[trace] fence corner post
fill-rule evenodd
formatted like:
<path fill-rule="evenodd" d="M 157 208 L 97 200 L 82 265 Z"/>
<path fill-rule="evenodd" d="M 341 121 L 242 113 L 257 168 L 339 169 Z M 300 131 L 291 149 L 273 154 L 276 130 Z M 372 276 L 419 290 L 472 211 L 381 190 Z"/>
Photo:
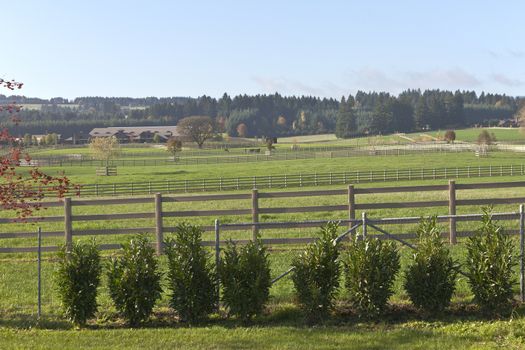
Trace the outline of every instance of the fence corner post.
<path fill-rule="evenodd" d="M 72 209 L 71 198 L 67 197 L 68 198 L 64 198 L 64 233 L 66 252 L 71 252 L 72 246 Z"/>
<path fill-rule="evenodd" d="M 156 251 L 157 255 L 161 255 L 163 252 L 164 239 L 163 236 L 163 228 L 162 205 L 162 197 L 161 193 L 156 193 L 154 198 L 155 204 L 155 222 L 156 244 Z"/>
<path fill-rule="evenodd" d="M 258 197 L 259 199 L 258 191 L 255 187 L 252 191 L 252 223 L 258 223 L 259 221 L 259 208 Z M 254 242 L 257 238 L 259 231 L 259 229 L 257 225 L 253 225 L 252 228 L 252 238 Z"/>
<path fill-rule="evenodd" d="M 449 180 L 449 215 L 454 216 L 456 215 L 456 186 L 454 180 Z M 450 244 L 456 244 L 457 242 L 456 221 L 456 217 L 450 217 L 449 222 L 449 240 Z"/>

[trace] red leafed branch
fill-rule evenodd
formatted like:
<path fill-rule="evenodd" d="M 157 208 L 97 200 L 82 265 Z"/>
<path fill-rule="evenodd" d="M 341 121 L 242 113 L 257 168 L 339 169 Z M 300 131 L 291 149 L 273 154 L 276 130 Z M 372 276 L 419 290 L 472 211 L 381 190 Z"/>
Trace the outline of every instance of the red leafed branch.
<path fill-rule="evenodd" d="M 16 124 L 20 122 L 17 114 L 22 108 L 14 103 L 8 103 L 10 104 L 0 105 L 0 115 L 8 120 L 0 127 L 0 207 L 4 210 L 14 211 L 19 219 L 23 219 L 29 217 L 42 208 L 41 200 L 45 197 L 50 197 L 61 198 L 67 193 L 74 191 L 78 192 L 78 187 L 71 183 L 69 179 L 65 176 L 51 176 L 46 174 L 37 168 L 33 168 L 28 171 L 21 170 L 22 161 L 29 163 L 31 159 L 29 155 L 24 151 L 20 142 L 9 133 L 8 123 Z M 21 89 L 24 84 L 11 80 L 5 80 L 0 78 L 0 87 L 10 90 Z"/>

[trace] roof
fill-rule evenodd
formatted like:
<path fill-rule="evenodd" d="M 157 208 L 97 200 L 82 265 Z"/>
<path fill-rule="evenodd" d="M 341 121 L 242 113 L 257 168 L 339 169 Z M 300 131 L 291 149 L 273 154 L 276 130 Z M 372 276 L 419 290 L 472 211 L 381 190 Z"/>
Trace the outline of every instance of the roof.
<path fill-rule="evenodd" d="M 116 134 L 120 132 L 127 134 L 133 134 L 137 136 L 145 132 L 156 133 L 163 135 L 176 136 L 180 136 L 177 126 L 138 126 L 134 127 L 124 126 L 116 127 L 95 128 L 88 134 L 93 137 L 100 136 L 111 136 Z"/>

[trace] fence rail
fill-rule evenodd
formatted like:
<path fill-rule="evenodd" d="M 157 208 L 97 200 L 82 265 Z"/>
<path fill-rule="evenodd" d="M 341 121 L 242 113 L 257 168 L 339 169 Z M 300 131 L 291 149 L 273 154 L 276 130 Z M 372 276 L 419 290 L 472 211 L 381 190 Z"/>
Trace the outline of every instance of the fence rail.
<path fill-rule="evenodd" d="M 63 207 L 63 215 L 28 219 L 29 222 L 64 222 L 64 231 L 42 232 L 45 237 L 63 236 L 67 245 L 70 245 L 74 236 L 143 233 L 155 233 L 158 253 L 162 252 L 163 233 L 175 232 L 176 228 L 165 225 L 164 218 L 177 217 L 177 218 L 235 216 L 251 217 L 251 229 L 254 238 L 259 233 L 259 229 L 269 225 L 275 228 L 301 228 L 318 226 L 318 222 L 287 223 L 281 224 L 260 222 L 261 214 L 307 213 L 322 212 L 342 212 L 348 218 L 345 222 L 350 225 L 356 222 L 356 210 L 399 208 L 415 208 L 448 207 L 449 240 L 453 245 L 459 235 L 456 229 L 456 222 L 468 219 L 456 215 L 456 207 L 469 205 L 502 204 L 518 204 L 525 203 L 525 197 L 499 198 L 485 198 L 456 200 L 457 191 L 477 189 L 514 188 L 525 188 L 525 181 L 499 183 L 457 184 L 452 179 L 448 184 L 438 185 L 365 188 L 357 188 L 352 185 L 342 189 L 277 192 L 259 192 L 256 188 L 249 193 L 172 196 L 163 196 L 159 192 L 152 197 L 137 198 L 103 199 L 90 200 L 66 198 L 62 201 L 44 203 L 44 207 Z M 362 203 L 355 198 L 371 194 L 423 192 L 426 191 L 448 191 L 448 200 L 368 203 Z M 340 205 L 325 205 L 294 207 L 272 206 L 260 207 L 260 199 L 273 199 L 307 197 L 344 196 L 345 200 Z M 131 213 L 127 212 L 110 214 L 73 215 L 73 206 L 117 206 L 139 203 L 152 203 L 152 210 L 147 212 Z M 93 229 L 89 228 L 75 229 L 73 223 L 82 222 L 129 220 L 131 218 L 151 219 L 151 226 L 126 228 Z M 251 207 L 235 209 L 191 210 L 191 202 L 204 202 L 220 204 L 224 201 L 239 200 L 251 200 Z M 0 234 L 0 239 L 25 238 L 34 236 L 34 232 L 10 232 Z M 10 253 L 36 251 L 36 247 L 21 247 L 15 248 L 1 247 L 0 253 Z M 162 204 L 170 202 L 187 203 L 185 210 L 169 211 Z M 246 230 L 246 225 L 241 223 L 227 224 L 228 230 Z M 12 218 L 2 218 L 0 224 L 14 224 L 19 221 Z M 214 224 L 202 228 L 210 233 L 215 230 Z M 289 243 L 296 242 L 291 237 L 283 239 Z M 17 223 L 25 228 L 25 223 Z"/>
<path fill-rule="evenodd" d="M 79 191 L 80 196 L 123 196 L 150 195 L 156 193 L 168 194 L 175 193 L 215 192 L 245 190 L 254 188 L 265 189 L 275 189 L 309 187 L 380 182 L 450 179 L 509 176 L 523 176 L 525 172 L 525 164 L 516 165 L 476 166 L 433 168 L 423 168 L 359 171 L 331 172 L 300 174 L 292 174 L 244 177 L 181 180 L 96 184 L 83 184 Z"/>
<path fill-rule="evenodd" d="M 474 152 L 477 146 L 468 144 L 448 145 L 444 144 L 430 145 L 414 145 L 410 144 L 399 146 L 384 146 L 356 148 L 344 150 L 320 151 L 276 151 L 271 154 L 235 155 L 200 157 L 179 157 L 176 163 L 171 157 L 155 159 L 121 159 L 109 161 L 109 165 L 116 166 L 162 166 L 178 164 L 183 165 L 219 164 L 228 163 L 243 163 L 267 161 L 342 158 L 365 156 L 395 156 L 426 153 L 449 153 Z M 23 165 L 32 166 L 84 166 L 93 167 L 105 165 L 105 161 L 81 158 L 77 159 L 72 158 L 68 159 L 53 157 L 34 157 L 30 162 Z"/>

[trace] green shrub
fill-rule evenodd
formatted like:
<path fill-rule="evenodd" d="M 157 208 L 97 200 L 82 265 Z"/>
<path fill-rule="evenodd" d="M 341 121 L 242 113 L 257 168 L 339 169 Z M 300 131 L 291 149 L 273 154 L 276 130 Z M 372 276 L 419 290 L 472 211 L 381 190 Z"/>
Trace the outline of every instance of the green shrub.
<path fill-rule="evenodd" d="M 490 209 L 484 209 L 481 226 L 467 242 L 467 258 L 466 265 L 469 284 L 477 302 L 483 311 L 491 313 L 504 313 L 510 310 L 511 303 L 513 296 L 512 288 L 516 281 L 512 275 L 512 269 L 516 265 L 516 261 L 513 256 L 514 245 L 510 237 L 504 234 L 503 228 L 493 221 Z"/>
<path fill-rule="evenodd" d="M 222 299 L 230 314 L 235 315 L 244 322 L 248 322 L 253 316 L 260 314 L 269 298 L 269 290 L 271 286 L 270 270 L 267 251 L 260 240 L 256 240 L 255 242 L 251 242 L 239 248 L 233 242 L 229 242 L 224 252 L 220 267 L 220 275 L 223 288 L 223 292 Z"/>
<path fill-rule="evenodd" d="M 345 285 L 349 293 L 349 299 L 353 307 L 361 317 L 377 317 L 384 311 L 389 297 L 393 294 L 393 283 L 400 266 L 399 259 L 399 255 L 394 242 L 389 242 L 383 241 L 373 238 L 366 238 L 362 240 L 357 237 L 350 243 L 349 248 L 343 261 L 345 278 Z"/>
<path fill-rule="evenodd" d="M 297 299 L 299 304 L 305 313 L 308 322 L 313 323 L 321 320 L 327 316 L 333 307 L 335 297 L 339 287 L 340 271 L 338 244 L 332 243 L 337 236 L 338 224 L 333 222 L 325 225 L 321 228 L 319 240 L 307 246 L 306 250 L 294 259 L 292 263 L 294 270 L 292 276 L 292 280 L 295 286 Z"/>
<path fill-rule="evenodd" d="M 120 314 L 127 320 L 130 325 L 137 325 L 141 322 L 147 320 L 151 314 L 156 301 L 160 298 L 161 290 L 160 281 L 161 275 L 158 271 L 158 263 L 155 255 L 155 251 L 146 237 L 139 236 L 130 240 L 130 242 L 122 245 L 123 253 L 121 256 L 111 259 L 108 274 L 108 283 L 110 296 Z"/>
<path fill-rule="evenodd" d="M 178 226 L 176 232 L 175 237 L 166 241 L 165 246 L 165 251 L 167 255 L 169 272 L 168 272 L 170 296 L 170 305 L 177 313 L 180 319 L 192 323 L 203 319 L 216 308 L 217 297 L 216 278 L 213 267 L 209 262 L 209 256 L 201 245 L 202 228 L 182 223 Z"/>
<path fill-rule="evenodd" d="M 94 316 L 97 310 L 97 289 L 100 283 L 101 265 L 100 260 L 100 256 L 98 248 L 93 240 L 90 244 L 78 242 L 73 244 L 71 248 L 71 252 L 67 254 L 65 246 L 61 248 L 58 254 L 58 268 L 55 274 L 55 282 L 57 287 L 57 291 L 65 314 L 67 318 L 77 325 L 84 325 L 86 321 Z"/>
<path fill-rule="evenodd" d="M 437 225 L 436 217 L 432 217 L 427 219 L 422 219 L 418 228 L 417 233 L 419 241 L 417 249 L 410 259 L 412 260 L 407 270 L 405 276 L 406 277 L 404 286 L 413 304 L 418 307 L 429 312 L 440 312 L 449 305 L 452 295 L 454 291 L 457 273 L 457 267 L 443 241 Z"/>

